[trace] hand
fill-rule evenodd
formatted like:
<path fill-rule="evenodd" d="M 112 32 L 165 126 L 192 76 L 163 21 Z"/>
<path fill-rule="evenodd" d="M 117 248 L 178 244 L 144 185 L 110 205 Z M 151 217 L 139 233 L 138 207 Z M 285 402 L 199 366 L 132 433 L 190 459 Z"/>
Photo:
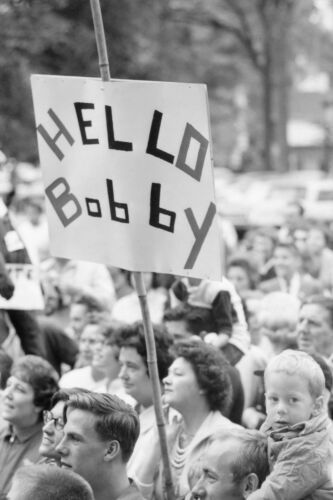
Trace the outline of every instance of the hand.
<path fill-rule="evenodd" d="M 223 347 L 224 346 L 229 342 L 229 337 L 227 334 L 223 333 L 217 334 L 213 332 L 210 332 L 205 335 L 204 339 L 205 343 L 207 343 L 219 348 Z"/>
<path fill-rule="evenodd" d="M 242 418 L 242 423 L 246 428 L 251 429 L 259 429 L 262 424 L 265 420 L 266 419 L 266 415 L 252 407 L 249 407 L 244 410 Z"/>

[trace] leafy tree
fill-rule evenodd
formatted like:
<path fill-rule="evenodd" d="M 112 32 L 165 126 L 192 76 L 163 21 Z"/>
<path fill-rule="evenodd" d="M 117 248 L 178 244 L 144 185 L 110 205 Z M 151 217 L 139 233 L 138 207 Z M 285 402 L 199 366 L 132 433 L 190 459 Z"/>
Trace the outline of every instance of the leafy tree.
<path fill-rule="evenodd" d="M 35 73 L 81 76 L 99 76 L 97 52 L 89 1 L 75 0 L 24 0 L 18 1 L 3 0 L 0 6 L 0 43 L 2 48 L 0 56 L 0 82 L 2 90 L 0 100 L 0 146 L 6 154 L 22 160 L 38 161 L 30 85 L 30 74 Z M 156 47 L 150 46 L 147 41 L 155 29 L 156 6 L 154 0 L 146 0 L 144 9 L 141 2 L 129 0 L 105 0 L 101 3 L 107 37 L 112 77 L 145 78 L 153 71 Z"/>
<path fill-rule="evenodd" d="M 184 0 L 176 0 L 174 14 L 195 24 L 209 26 L 225 38 L 227 34 L 231 35 L 241 51 L 243 58 L 248 64 L 243 66 L 244 71 L 243 76 L 250 86 L 259 80 L 262 99 L 261 106 L 262 113 L 261 117 L 263 140 L 263 164 L 266 169 L 276 169 L 282 171 L 288 169 L 288 148 L 286 134 L 286 128 L 288 117 L 289 90 L 292 83 L 292 75 L 294 67 L 295 50 L 301 46 L 295 44 L 295 40 L 302 38 L 303 28 L 309 24 L 309 17 L 315 6 L 313 0 L 197 0 L 191 3 Z M 245 74 L 250 72 L 250 78 Z"/>

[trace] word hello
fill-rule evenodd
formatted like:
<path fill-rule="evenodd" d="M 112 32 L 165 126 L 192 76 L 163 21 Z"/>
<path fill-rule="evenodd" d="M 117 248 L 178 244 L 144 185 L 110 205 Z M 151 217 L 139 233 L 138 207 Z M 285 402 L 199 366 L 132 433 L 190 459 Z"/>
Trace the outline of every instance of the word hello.
<path fill-rule="evenodd" d="M 199 182 L 200 181 L 205 159 L 209 144 L 208 140 L 197 130 L 191 124 L 187 123 L 184 130 L 176 160 L 174 155 L 162 149 L 158 144 L 163 115 L 160 111 L 154 109 L 149 136 L 147 142 L 146 153 L 170 164 L 175 163 L 175 167 L 181 170 L 188 175 Z M 54 111 L 50 107 L 48 114 L 58 129 L 56 134 L 53 138 L 42 124 L 38 125 L 37 130 L 55 155 L 61 161 L 65 155 L 58 145 L 58 141 L 62 136 L 72 147 L 75 141 L 70 131 L 60 119 Z M 88 138 L 88 129 L 92 127 L 92 121 L 84 115 L 84 111 L 92 112 L 95 108 L 94 103 L 75 102 L 74 107 L 77 120 L 83 145 L 87 146 L 99 144 L 99 138 Z M 126 152 L 133 152 L 133 143 L 128 141 L 120 140 L 115 138 L 115 132 L 113 114 L 111 106 L 105 105 L 105 114 L 108 143 L 108 149 Z M 194 167 L 188 165 L 186 162 L 189 149 L 195 143 L 199 146 Z"/>

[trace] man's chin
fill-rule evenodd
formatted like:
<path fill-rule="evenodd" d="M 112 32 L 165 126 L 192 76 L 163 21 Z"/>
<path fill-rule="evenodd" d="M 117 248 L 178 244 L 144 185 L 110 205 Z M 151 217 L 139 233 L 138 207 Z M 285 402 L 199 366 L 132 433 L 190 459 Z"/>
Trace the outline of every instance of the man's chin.
<path fill-rule="evenodd" d="M 314 350 L 313 346 L 310 342 L 304 341 L 298 341 L 298 346 L 299 350 L 300 350 L 309 354 L 313 354 L 315 350 Z"/>

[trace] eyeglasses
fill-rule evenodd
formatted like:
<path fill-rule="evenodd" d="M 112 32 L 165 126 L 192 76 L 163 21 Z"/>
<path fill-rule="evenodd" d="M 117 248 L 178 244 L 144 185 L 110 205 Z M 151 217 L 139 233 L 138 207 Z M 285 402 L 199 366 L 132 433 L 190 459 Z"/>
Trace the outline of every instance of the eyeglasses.
<path fill-rule="evenodd" d="M 56 430 L 63 430 L 65 424 L 62 417 L 57 417 L 59 418 L 54 417 L 51 411 L 44 410 L 43 413 L 43 418 L 44 424 L 48 424 L 47 423 L 52 421 L 54 422 L 54 426 Z"/>

